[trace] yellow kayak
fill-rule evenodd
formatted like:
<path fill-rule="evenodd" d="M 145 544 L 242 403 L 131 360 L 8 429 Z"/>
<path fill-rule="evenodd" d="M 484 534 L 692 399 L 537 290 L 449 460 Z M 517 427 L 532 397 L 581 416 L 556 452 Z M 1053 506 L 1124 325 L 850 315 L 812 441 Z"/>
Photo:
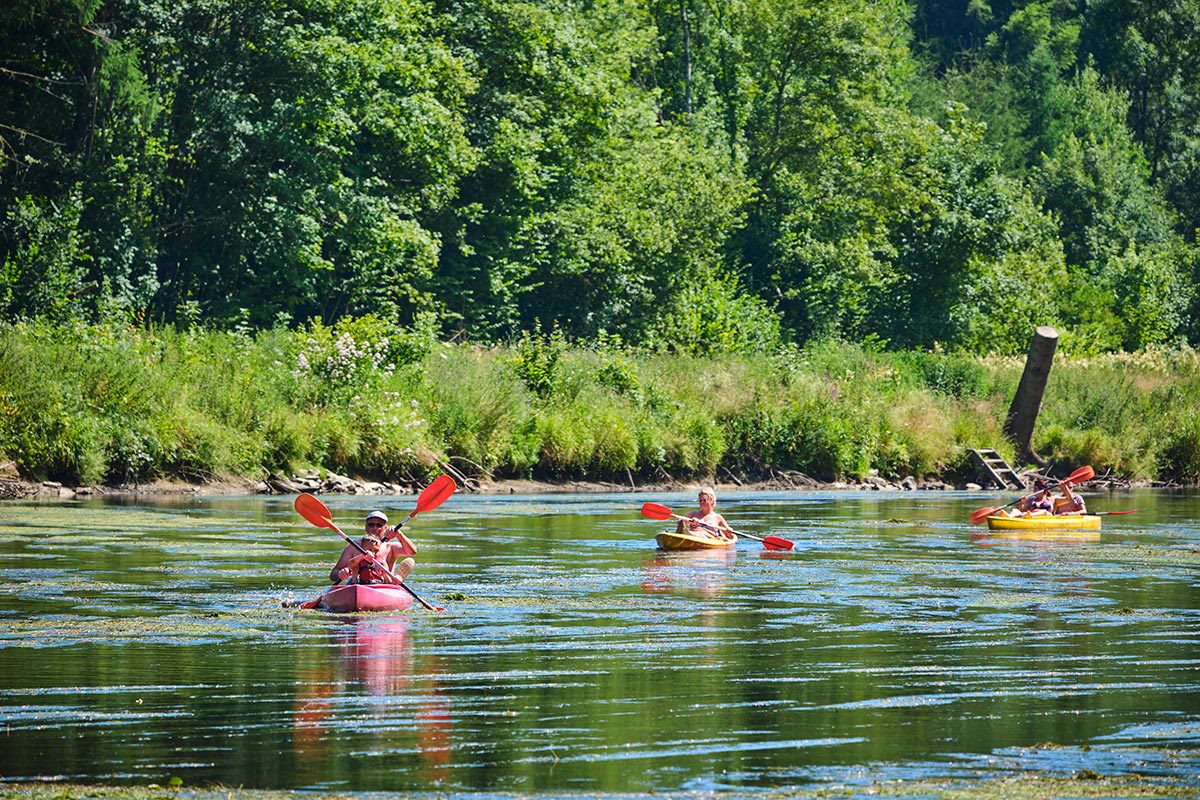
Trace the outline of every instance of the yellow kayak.
<path fill-rule="evenodd" d="M 1101 527 L 1101 517 L 1093 515 L 1068 515 L 1056 516 L 1052 515 L 1014 518 L 993 515 L 986 518 L 989 530 L 1028 531 L 1060 531 L 1077 530 L 1098 531 Z"/>
<path fill-rule="evenodd" d="M 719 549 L 731 547 L 736 544 L 736 538 L 726 539 L 722 537 L 718 538 L 704 533 L 692 533 L 662 532 L 655 537 L 658 547 L 665 550 L 696 550 Z"/>

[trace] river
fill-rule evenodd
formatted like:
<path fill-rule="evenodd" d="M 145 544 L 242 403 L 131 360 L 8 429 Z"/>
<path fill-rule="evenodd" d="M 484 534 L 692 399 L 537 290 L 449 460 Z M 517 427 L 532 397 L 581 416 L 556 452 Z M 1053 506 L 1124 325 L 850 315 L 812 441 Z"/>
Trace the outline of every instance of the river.
<path fill-rule="evenodd" d="M 280 606 L 317 595 L 342 542 L 298 517 L 287 497 L 165 497 L 0 504 L 0 781 L 56 780 L 113 784 L 210 784 L 350 793 L 402 791 L 538 793 L 757 790 L 962 774 L 992 776 L 1025 771 L 1160 775 L 1194 782 L 1200 765 L 1200 496 L 1139 491 L 1087 496 L 1093 510 L 1139 509 L 1135 515 L 1105 517 L 1103 532 L 1022 537 L 967 525 L 970 511 L 1008 499 L 990 493 L 726 492 L 717 507 L 739 530 L 795 540 L 793 553 L 773 552 L 748 539 L 729 552 L 663 553 L 652 539 L 664 526 L 637 513 L 647 499 L 686 511 L 695 500 L 688 494 L 455 495 L 405 527 L 421 549 L 410 586 L 447 610 L 342 617 Z M 396 521 L 413 508 L 414 497 L 323 497 L 346 532 L 360 532 L 365 512 L 382 505 Z"/>

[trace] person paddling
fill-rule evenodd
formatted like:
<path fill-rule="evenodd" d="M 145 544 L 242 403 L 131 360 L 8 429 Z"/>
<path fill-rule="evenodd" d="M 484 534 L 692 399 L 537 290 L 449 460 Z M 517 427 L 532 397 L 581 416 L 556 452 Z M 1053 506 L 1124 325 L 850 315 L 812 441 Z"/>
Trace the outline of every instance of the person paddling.
<path fill-rule="evenodd" d="M 404 580 L 414 569 L 416 548 L 410 539 L 399 529 L 387 527 L 387 515 L 377 510 L 367 515 L 364 535 L 360 541 L 361 547 L 372 555 L 369 559 L 350 543 L 346 545 L 330 574 L 330 580 L 336 583 L 346 580 L 353 583 L 390 583 L 385 574 L 371 563 L 376 560 L 394 573 L 399 580 Z"/>
<path fill-rule="evenodd" d="M 1068 484 L 1064 483 L 1061 487 L 1062 492 L 1062 496 L 1053 498 L 1053 514 L 1058 515 L 1083 515 L 1087 513 L 1086 506 L 1081 495 L 1073 492 Z"/>
<path fill-rule="evenodd" d="M 1012 518 L 1031 516 L 1045 516 L 1053 513 L 1053 503 L 1048 485 L 1042 479 L 1036 479 L 1035 484 L 1035 492 L 1019 501 L 1014 509 L 996 511 L 997 515 L 1003 515 Z"/>
<path fill-rule="evenodd" d="M 725 519 L 718 513 L 714 511 L 716 500 L 715 489 L 707 486 L 700 489 L 698 497 L 699 509 L 684 515 L 684 519 L 680 519 L 677 526 L 677 533 L 698 534 L 706 534 L 713 537 L 732 540 L 736 538 Z M 719 531 L 707 526 L 712 526 L 719 529 Z"/>

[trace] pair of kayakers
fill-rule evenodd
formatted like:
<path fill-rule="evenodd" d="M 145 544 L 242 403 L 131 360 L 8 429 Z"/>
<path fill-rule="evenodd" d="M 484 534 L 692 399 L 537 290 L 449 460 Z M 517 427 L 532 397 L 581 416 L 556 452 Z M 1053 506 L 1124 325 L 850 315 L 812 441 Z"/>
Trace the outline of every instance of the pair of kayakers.
<path fill-rule="evenodd" d="M 416 552 L 415 546 L 409 538 L 397 528 L 387 526 L 388 518 L 384 512 L 377 510 L 368 514 L 365 521 L 365 532 L 358 542 L 364 552 L 348 543 L 330 573 L 330 578 L 334 583 L 359 584 L 374 584 L 393 583 L 386 571 L 390 572 L 402 581 L 410 574 L 415 566 L 415 561 L 412 557 Z"/>
<path fill-rule="evenodd" d="M 1035 483 L 1035 493 L 1022 498 L 1012 510 L 1001 510 L 996 513 L 1011 517 L 1024 517 L 1076 515 L 1086 514 L 1086 506 L 1082 496 L 1072 491 L 1069 482 L 1060 483 L 1061 495 L 1055 497 L 1045 480 L 1037 479 Z"/>

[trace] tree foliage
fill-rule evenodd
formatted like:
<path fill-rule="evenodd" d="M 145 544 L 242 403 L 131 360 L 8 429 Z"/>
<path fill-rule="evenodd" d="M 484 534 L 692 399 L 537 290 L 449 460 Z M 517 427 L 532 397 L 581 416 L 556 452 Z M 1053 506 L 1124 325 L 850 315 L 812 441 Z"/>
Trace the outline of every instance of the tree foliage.
<path fill-rule="evenodd" d="M 772 349 L 782 341 L 839 338 L 885 342 L 890 347 L 1022 351 L 1033 324 L 1060 324 L 1065 346 L 1086 353 L 1197 339 L 1195 272 L 1200 204 L 1200 4 L 1195 0 L 1001 0 L 965 4 L 926 0 L 341 0 L 13 0 L 0 18 L 0 318 L 64 320 L 82 316 L 263 329 L 285 319 L 298 326 L 370 314 L 395 327 L 480 340 L 512 340 L 543 325 L 575 340 L 611 336 L 649 348 L 705 353 Z"/>

